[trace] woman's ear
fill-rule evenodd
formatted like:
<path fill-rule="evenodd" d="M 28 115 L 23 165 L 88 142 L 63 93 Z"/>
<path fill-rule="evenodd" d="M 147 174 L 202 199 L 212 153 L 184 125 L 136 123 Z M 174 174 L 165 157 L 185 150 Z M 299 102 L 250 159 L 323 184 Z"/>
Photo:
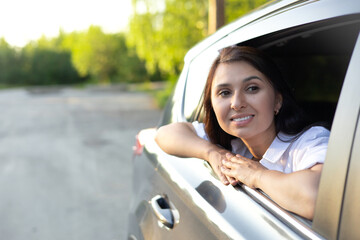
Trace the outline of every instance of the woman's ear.
<path fill-rule="evenodd" d="M 281 94 L 279 93 L 277 93 L 275 99 L 275 113 L 278 113 L 280 110 L 282 106 L 283 98 Z"/>

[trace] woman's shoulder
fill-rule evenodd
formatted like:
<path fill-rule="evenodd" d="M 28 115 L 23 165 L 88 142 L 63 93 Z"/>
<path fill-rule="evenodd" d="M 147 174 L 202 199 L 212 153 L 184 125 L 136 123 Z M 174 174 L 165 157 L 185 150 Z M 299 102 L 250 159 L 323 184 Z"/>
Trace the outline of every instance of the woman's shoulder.
<path fill-rule="evenodd" d="M 309 168 L 317 163 L 324 163 L 329 139 L 330 131 L 322 126 L 312 126 L 301 134 L 292 144 L 290 144 L 292 159 L 292 170 L 295 171 L 301 170 Z"/>
<path fill-rule="evenodd" d="M 329 137 L 330 135 L 330 131 L 326 128 L 322 126 L 313 126 L 309 128 L 300 135 L 300 138 L 313 139 L 315 139 L 321 137 Z"/>
<path fill-rule="evenodd" d="M 330 131 L 326 128 L 322 126 L 313 126 L 306 130 L 295 139 L 294 143 L 298 146 L 302 145 L 303 146 L 305 145 L 309 147 L 311 146 L 326 145 L 327 145 L 329 139 L 330 133 Z"/>
<path fill-rule="evenodd" d="M 205 131 L 205 128 L 204 123 L 202 123 L 197 121 L 193 121 L 195 122 L 192 122 L 192 124 L 195 130 L 197 135 L 201 138 L 202 138 L 206 140 L 210 140 L 209 139 Z"/>

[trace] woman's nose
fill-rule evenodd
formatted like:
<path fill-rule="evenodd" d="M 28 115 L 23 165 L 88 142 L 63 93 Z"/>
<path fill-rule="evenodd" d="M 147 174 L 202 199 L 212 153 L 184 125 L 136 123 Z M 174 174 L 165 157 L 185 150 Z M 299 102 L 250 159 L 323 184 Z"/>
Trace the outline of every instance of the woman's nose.
<path fill-rule="evenodd" d="M 244 99 L 242 95 L 240 94 L 234 94 L 232 98 L 231 105 L 231 109 L 236 110 L 234 111 L 239 111 L 241 109 L 246 107 L 246 104 Z"/>

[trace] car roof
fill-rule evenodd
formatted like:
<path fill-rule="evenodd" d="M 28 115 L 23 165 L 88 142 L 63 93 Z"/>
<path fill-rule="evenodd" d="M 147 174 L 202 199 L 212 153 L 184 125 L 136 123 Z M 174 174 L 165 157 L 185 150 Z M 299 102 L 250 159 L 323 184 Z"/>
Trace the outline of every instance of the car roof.
<path fill-rule="evenodd" d="M 252 11 L 229 24 L 223 27 L 213 34 L 206 38 L 189 50 L 185 57 L 185 62 L 191 61 L 196 56 L 210 46 L 241 28 L 249 26 L 256 26 L 256 24 L 262 22 L 262 30 L 257 33 L 251 33 L 252 37 L 256 37 L 256 34 L 263 35 L 267 32 L 270 32 L 284 29 L 322 20 L 346 15 L 359 14 L 360 12 L 360 0 L 347 0 L 343 1 L 335 0 L 274 0 Z M 276 26 L 271 25 L 268 30 L 264 30 L 264 26 L 266 26 L 266 22 L 271 22 L 271 18 L 277 18 Z M 234 41 L 241 42 L 242 38 L 238 38 Z M 316 14 L 309 13 L 309 10 L 316 12 Z M 293 14 L 289 17 L 289 13 Z"/>

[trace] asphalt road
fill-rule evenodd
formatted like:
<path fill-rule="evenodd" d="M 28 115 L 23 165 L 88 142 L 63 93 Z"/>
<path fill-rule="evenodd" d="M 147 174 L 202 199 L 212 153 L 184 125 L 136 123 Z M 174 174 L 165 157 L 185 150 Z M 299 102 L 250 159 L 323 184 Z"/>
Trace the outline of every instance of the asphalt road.
<path fill-rule="evenodd" d="M 29 89 L 4 90 L 0 91 L 0 216 L 0 239 L 13 240 L 43 240 L 72 239 L 103 240 L 126 239 L 128 205 L 131 197 L 131 158 L 135 135 L 140 129 L 155 126 L 159 119 L 161 112 L 155 108 L 152 99 L 143 93 L 126 93 L 115 89 L 89 88 L 83 90 L 67 88 L 39 88 Z"/>

